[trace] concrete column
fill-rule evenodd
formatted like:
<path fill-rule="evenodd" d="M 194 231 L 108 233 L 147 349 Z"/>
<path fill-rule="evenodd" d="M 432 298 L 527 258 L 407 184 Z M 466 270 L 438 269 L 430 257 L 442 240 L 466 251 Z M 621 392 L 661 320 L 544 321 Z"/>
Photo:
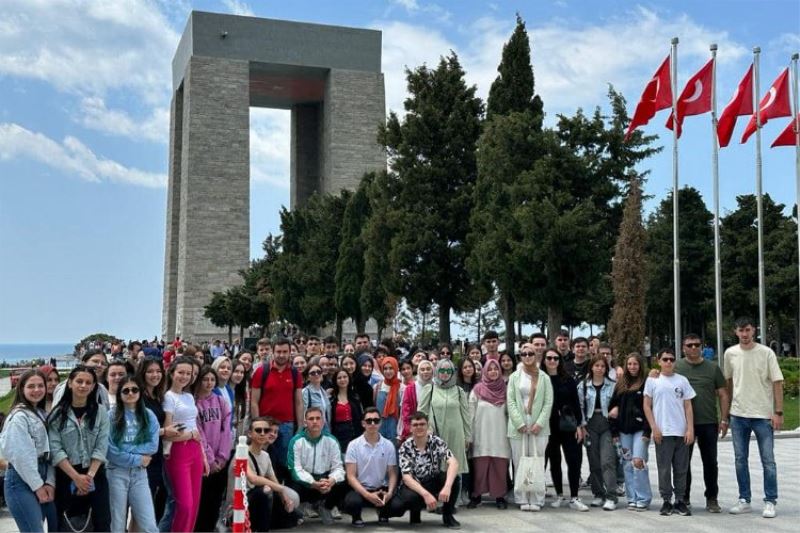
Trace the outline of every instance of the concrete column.
<path fill-rule="evenodd" d="M 383 74 L 379 72 L 331 69 L 326 83 L 323 116 L 323 134 L 322 143 L 323 165 L 321 191 L 334 194 L 343 189 L 355 190 L 365 172 L 386 169 L 386 151 L 377 142 L 378 127 L 385 122 L 385 99 Z"/>
<path fill-rule="evenodd" d="M 320 145 L 322 133 L 322 106 L 319 102 L 310 104 L 299 104 L 292 106 L 291 113 L 290 197 L 290 209 L 302 204 L 316 191 L 320 191 L 320 180 L 322 165 Z"/>
<path fill-rule="evenodd" d="M 162 325 L 162 337 L 166 339 L 173 339 L 175 335 L 175 321 L 177 297 L 178 265 L 178 244 L 181 240 L 179 232 L 180 208 L 181 162 L 182 157 L 181 152 L 183 133 L 182 123 L 183 119 L 183 90 L 181 86 L 173 95 L 170 116 L 169 167 L 169 175 L 167 197 L 166 240 Z"/>
<path fill-rule="evenodd" d="M 184 80 L 184 90 L 180 181 L 178 266 L 175 331 L 181 337 L 198 341 L 224 335 L 225 331 L 211 325 L 203 314 L 213 292 L 223 290 L 242 282 L 237 271 L 247 267 L 249 260 L 249 201 L 250 187 L 249 158 L 249 61 L 193 56 L 189 61 Z"/>

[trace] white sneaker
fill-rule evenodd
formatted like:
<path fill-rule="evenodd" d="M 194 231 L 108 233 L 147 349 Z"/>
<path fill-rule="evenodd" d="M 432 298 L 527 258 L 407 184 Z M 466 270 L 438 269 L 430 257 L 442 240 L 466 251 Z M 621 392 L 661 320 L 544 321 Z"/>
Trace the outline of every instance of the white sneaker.
<path fill-rule="evenodd" d="M 531 510 L 531 506 L 528 504 L 524 504 L 520 505 L 520 511 L 526 512 L 530 512 Z"/>
<path fill-rule="evenodd" d="M 549 505 L 553 508 L 558 508 L 562 506 L 565 502 L 565 501 L 564 497 L 560 496 L 559 496 Z"/>
<path fill-rule="evenodd" d="M 729 510 L 729 513 L 735 515 L 749 513 L 752 511 L 751 504 L 743 499 L 739 499 L 736 505 L 732 506 Z"/>
<path fill-rule="evenodd" d="M 334 506 L 331 510 L 332 519 L 339 520 L 342 518 L 341 512 L 339 511 L 338 507 Z"/>
<path fill-rule="evenodd" d="M 540 512 L 542 508 L 541 507 L 540 505 L 536 504 L 530 504 L 529 509 L 529 511 L 534 512 Z"/>
<path fill-rule="evenodd" d="M 597 498 L 593 498 L 590 505 L 593 507 L 600 507 L 602 506 L 604 502 L 603 498 L 595 497 Z"/>
<path fill-rule="evenodd" d="M 604 505 L 603 503 L 602 509 L 608 511 L 612 511 L 616 509 L 616 504 L 614 501 L 610 500 L 605 500 Z"/>
<path fill-rule="evenodd" d="M 585 512 L 589 511 L 589 507 L 583 503 L 580 499 L 576 497 L 571 499 L 569 503 L 570 509 L 575 510 L 581 512 Z"/>
<path fill-rule="evenodd" d="M 771 502 L 765 502 L 765 506 L 762 513 L 762 518 L 775 518 L 776 514 L 775 504 Z"/>

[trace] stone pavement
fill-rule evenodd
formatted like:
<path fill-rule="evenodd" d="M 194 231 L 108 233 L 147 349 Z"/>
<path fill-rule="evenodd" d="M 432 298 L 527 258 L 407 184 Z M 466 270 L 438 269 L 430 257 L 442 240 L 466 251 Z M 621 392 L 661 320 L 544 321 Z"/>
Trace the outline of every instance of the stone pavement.
<path fill-rule="evenodd" d="M 596 509 L 581 513 L 567 509 L 553 509 L 548 506 L 540 513 L 524 513 L 510 507 L 505 511 L 496 510 L 493 504 L 485 504 L 473 511 L 462 507 L 456 516 L 462 525 L 462 531 L 488 531 L 518 532 L 545 531 L 549 532 L 608 531 L 693 532 L 714 532 L 723 531 L 749 533 L 760 531 L 783 532 L 798 531 L 800 519 L 800 438 L 795 438 L 798 432 L 790 432 L 775 440 L 779 495 L 776 518 L 767 520 L 761 517 L 763 492 L 762 475 L 755 441 L 751 440 L 750 465 L 753 500 L 753 514 L 737 516 L 727 514 L 727 508 L 735 503 L 738 495 L 735 476 L 732 444 L 729 439 L 719 443 L 720 492 L 719 500 L 724 512 L 715 515 L 705 512 L 702 484 L 702 465 L 698 452 L 694 454 L 692 465 L 694 476 L 693 491 L 694 515 L 690 517 L 673 516 L 663 517 L 658 514 L 661 501 L 655 497 L 650 511 L 635 513 L 621 508 L 613 512 Z M 407 516 L 399 519 L 392 519 L 389 527 L 377 527 L 375 515 L 370 511 L 365 511 L 366 530 L 387 531 L 411 531 Z M 311 520 L 294 531 L 355 531 L 350 525 L 349 517 L 344 515 L 342 521 L 327 529 L 317 520 Z M 414 530 L 443 531 L 440 516 L 428 513 L 422 513 L 423 524 Z M 0 533 L 17 531 L 13 521 L 5 509 L 0 517 Z M 651 445 L 650 454 L 651 462 L 650 474 L 653 491 L 657 496 L 657 475 L 654 450 Z M 587 505 L 591 499 L 591 493 L 582 490 L 580 496 Z M 589 472 L 584 460 L 584 479 Z"/>

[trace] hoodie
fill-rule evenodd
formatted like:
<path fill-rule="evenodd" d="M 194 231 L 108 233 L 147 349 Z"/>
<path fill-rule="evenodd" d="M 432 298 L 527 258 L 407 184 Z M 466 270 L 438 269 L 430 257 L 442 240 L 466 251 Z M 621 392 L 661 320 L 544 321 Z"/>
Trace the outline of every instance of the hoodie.
<path fill-rule="evenodd" d="M 196 399 L 196 404 L 198 411 L 197 424 L 201 434 L 206 458 L 210 466 L 214 464 L 224 466 L 230 457 L 232 440 L 231 429 L 231 411 L 226 402 L 221 396 L 213 393 L 203 399 Z"/>

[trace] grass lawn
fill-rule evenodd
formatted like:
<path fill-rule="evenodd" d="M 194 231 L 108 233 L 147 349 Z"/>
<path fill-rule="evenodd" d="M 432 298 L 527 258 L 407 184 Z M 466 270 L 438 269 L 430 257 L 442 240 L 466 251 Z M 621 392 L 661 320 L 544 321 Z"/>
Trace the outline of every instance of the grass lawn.
<path fill-rule="evenodd" d="M 787 395 L 784 396 L 784 430 L 792 430 L 800 427 L 800 397 L 790 397 Z"/>
<path fill-rule="evenodd" d="M 12 389 L 6 394 L 0 397 L 0 412 L 7 414 L 9 413 L 12 401 L 14 397 L 15 391 Z"/>

